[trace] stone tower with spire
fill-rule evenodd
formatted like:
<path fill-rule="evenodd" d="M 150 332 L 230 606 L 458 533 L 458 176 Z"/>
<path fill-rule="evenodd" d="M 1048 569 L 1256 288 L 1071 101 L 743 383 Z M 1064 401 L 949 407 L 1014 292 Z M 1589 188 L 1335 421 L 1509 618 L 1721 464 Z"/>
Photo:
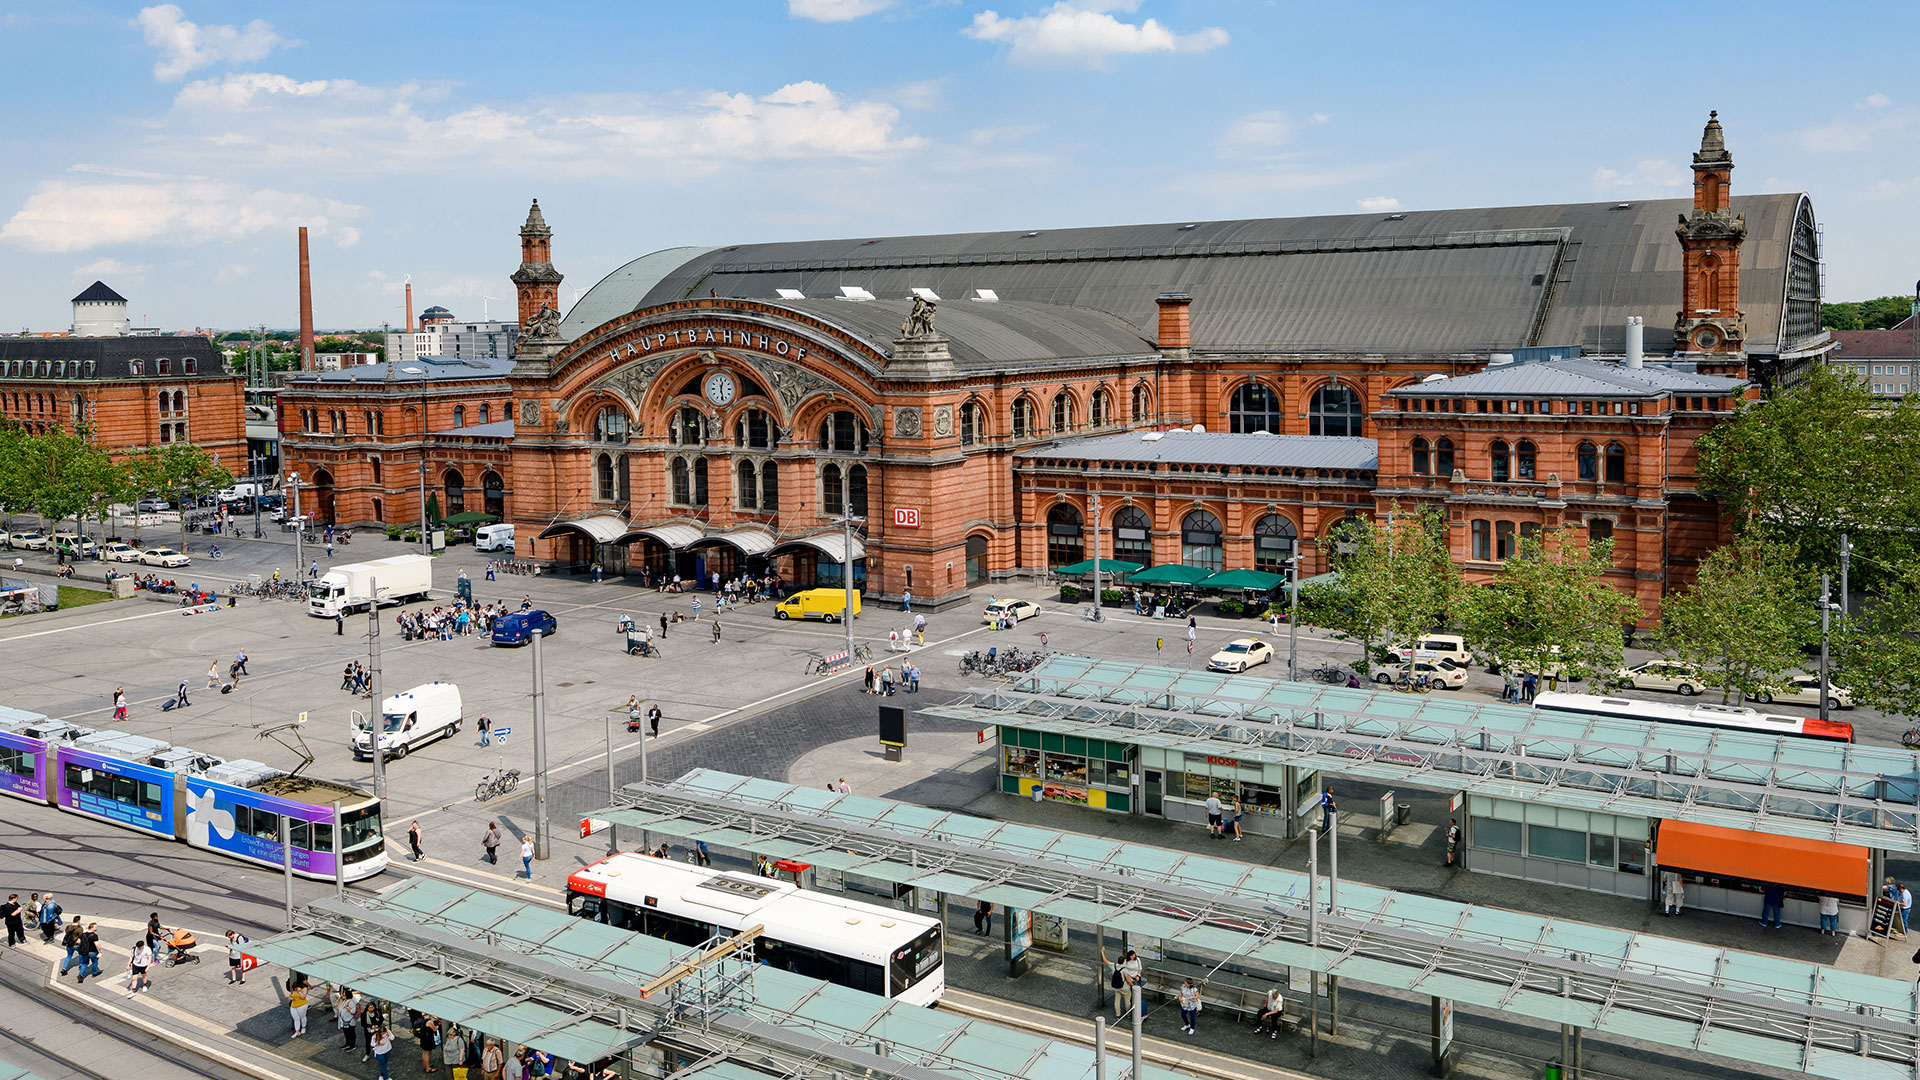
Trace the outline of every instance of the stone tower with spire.
<path fill-rule="evenodd" d="M 519 325 L 524 333 L 529 328 L 544 306 L 559 311 L 559 285 L 564 278 L 551 264 L 551 229 L 545 222 L 536 198 L 532 203 L 528 216 L 520 231 L 522 257 L 520 266 L 511 276 L 517 292 Z"/>
<path fill-rule="evenodd" d="M 1678 312 L 1675 328 L 1677 352 L 1699 354 L 1740 354 L 1744 349 L 1745 316 L 1739 307 L 1739 251 L 1747 229 L 1743 215 L 1731 211 L 1730 179 L 1733 163 L 1715 110 L 1706 125 L 1699 150 L 1693 156 L 1694 189 L 1692 213 L 1681 216 L 1676 230 L 1683 251 L 1683 309 Z"/>

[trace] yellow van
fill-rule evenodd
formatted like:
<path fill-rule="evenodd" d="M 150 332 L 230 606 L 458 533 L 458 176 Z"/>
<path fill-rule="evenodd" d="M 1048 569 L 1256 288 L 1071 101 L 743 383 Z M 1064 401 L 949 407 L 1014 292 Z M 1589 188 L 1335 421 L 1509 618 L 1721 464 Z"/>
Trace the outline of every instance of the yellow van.
<path fill-rule="evenodd" d="M 857 618 L 861 611 L 861 594 L 857 590 L 852 592 L 849 606 L 845 590 L 820 588 L 801 591 L 790 596 L 777 606 L 775 614 L 776 619 L 818 619 L 828 622 L 838 622 L 844 610 L 850 608 L 852 615 Z"/>

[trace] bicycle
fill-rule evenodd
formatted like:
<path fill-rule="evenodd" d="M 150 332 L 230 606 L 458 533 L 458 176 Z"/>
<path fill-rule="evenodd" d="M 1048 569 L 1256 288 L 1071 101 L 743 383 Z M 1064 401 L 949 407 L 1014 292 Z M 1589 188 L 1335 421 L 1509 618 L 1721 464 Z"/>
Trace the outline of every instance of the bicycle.
<path fill-rule="evenodd" d="M 854 658 L 862 660 L 871 659 L 872 655 L 872 647 L 864 643 L 859 643 L 854 646 L 853 653 Z"/>
<path fill-rule="evenodd" d="M 477 783 L 476 792 L 476 801 L 483 802 L 493 797 L 507 795 L 516 789 L 520 776 L 520 769 L 497 769 Z"/>
<path fill-rule="evenodd" d="M 1345 670 L 1335 665 L 1323 665 L 1312 670 L 1309 674 L 1311 678 L 1319 682 L 1329 684 L 1345 684 L 1348 680 L 1348 676 Z"/>

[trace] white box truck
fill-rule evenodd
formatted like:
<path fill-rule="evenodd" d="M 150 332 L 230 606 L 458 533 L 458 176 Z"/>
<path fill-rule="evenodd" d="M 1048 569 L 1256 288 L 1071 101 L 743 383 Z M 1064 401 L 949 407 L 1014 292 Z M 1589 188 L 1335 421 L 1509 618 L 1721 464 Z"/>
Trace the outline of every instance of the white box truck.
<path fill-rule="evenodd" d="M 380 749 L 386 759 L 404 758 L 411 750 L 443 738 L 450 738 L 461 729 L 463 720 L 461 696 L 456 684 L 435 681 L 384 699 L 381 711 Z M 352 726 L 352 750 L 356 760 L 372 760 L 371 733 L 365 720 L 357 717 Z"/>
<path fill-rule="evenodd" d="M 367 609 L 373 601 L 371 590 L 376 586 L 380 591 L 379 604 L 390 605 L 427 597 L 432 586 L 432 563 L 429 557 L 416 553 L 333 567 L 312 584 L 310 591 L 309 615 L 328 618 Z"/>

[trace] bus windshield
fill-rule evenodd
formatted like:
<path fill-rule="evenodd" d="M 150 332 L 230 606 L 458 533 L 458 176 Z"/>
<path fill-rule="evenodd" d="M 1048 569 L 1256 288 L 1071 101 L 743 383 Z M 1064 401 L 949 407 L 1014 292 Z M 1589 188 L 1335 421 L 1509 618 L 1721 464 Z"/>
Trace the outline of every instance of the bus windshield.
<path fill-rule="evenodd" d="M 894 951 L 890 961 L 888 996 L 897 996 L 939 970 L 943 962 L 942 927 L 935 925 L 906 945 Z"/>

